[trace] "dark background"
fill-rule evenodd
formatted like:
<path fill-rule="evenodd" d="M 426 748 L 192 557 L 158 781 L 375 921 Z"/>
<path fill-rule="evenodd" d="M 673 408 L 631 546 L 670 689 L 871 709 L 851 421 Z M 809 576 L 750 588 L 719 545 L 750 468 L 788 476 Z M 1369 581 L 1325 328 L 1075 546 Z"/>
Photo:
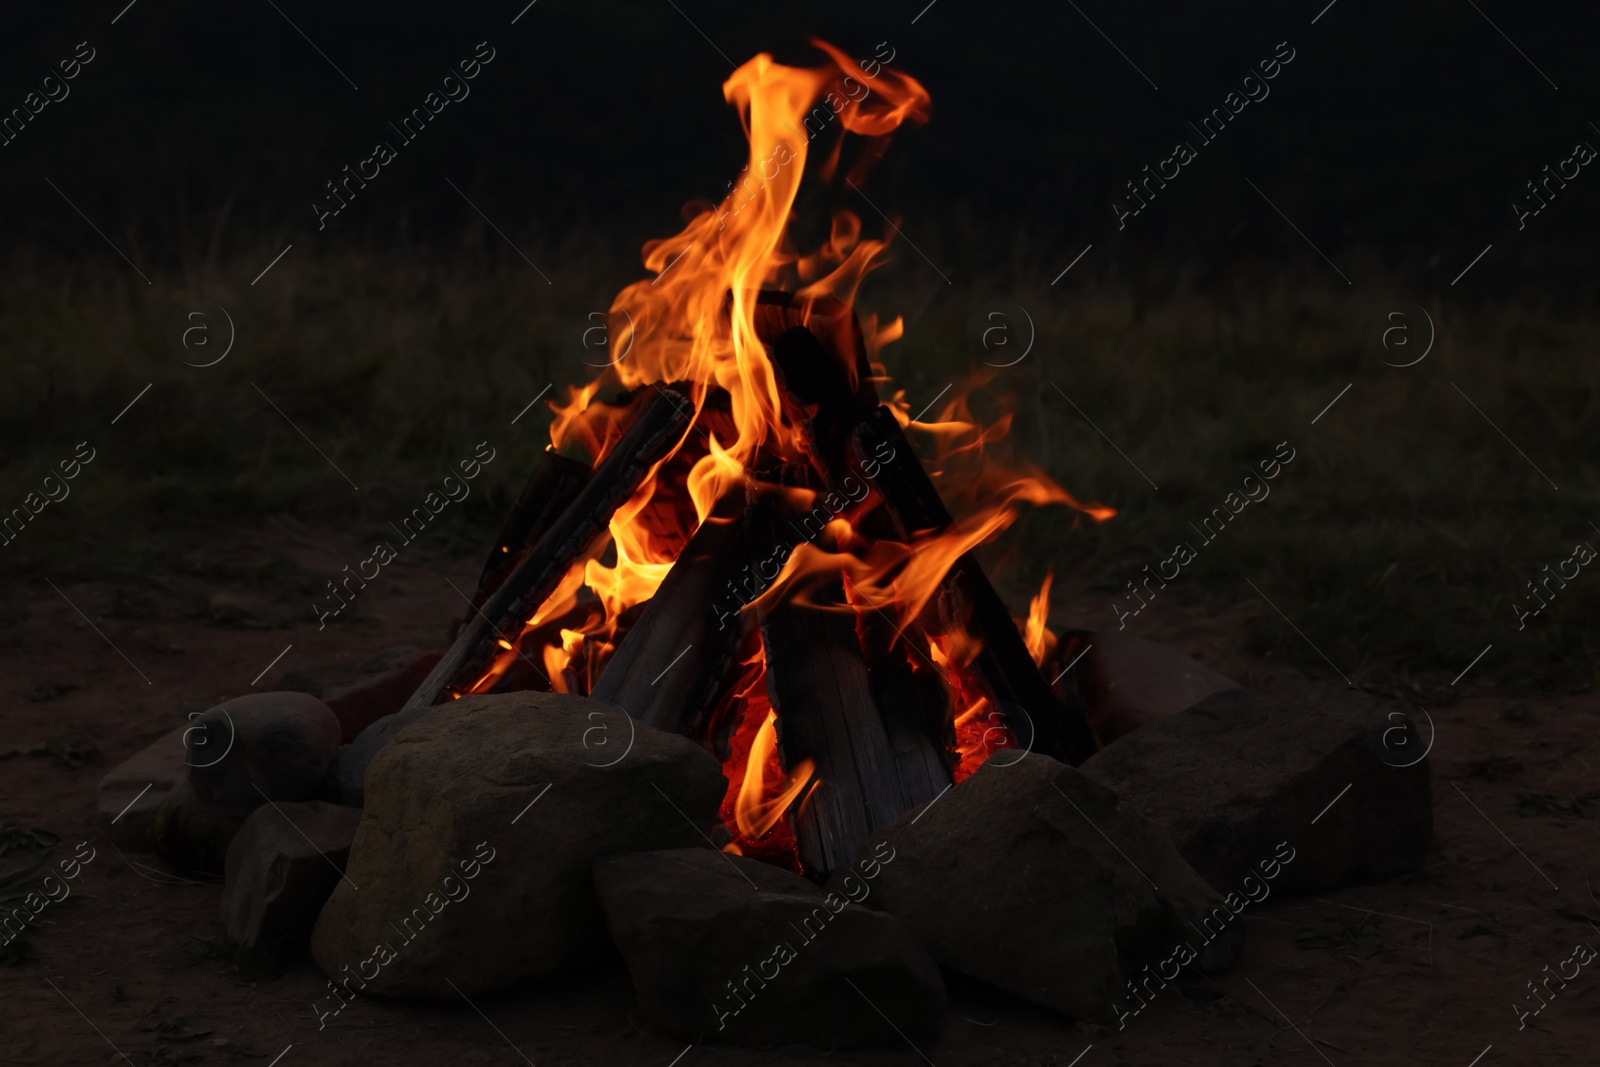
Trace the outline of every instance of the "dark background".
<path fill-rule="evenodd" d="M 1550 212 L 1519 234 L 1510 204 L 1524 183 L 1594 133 L 1596 16 L 1586 5 L 1445 2 L 1408 5 L 1341 0 L 1311 25 L 1322 4 L 1091 4 L 1082 9 L 1160 88 L 1151 86 L 1071 5 L 937 3 L 912 24 L 925 2 L 778 5 L 542 0 L 510 26 L 523 0 L 459 9 L 411 0 L 381 5 L 233 4 L 140 1 L 115 24 L 117 1 L 92 5 L 14 7 L 0 17 L 4 71 L 0 105 L 11 107 L 80 40 L 99 55 L 15 143 L 0 149 L 0 202 L 8 244 L 71 260 L 98 240 L 45 182 L 48 176 L 137 262 L 162 267 L 184 256 L 222 255 L 257 236 L 305 245 L 450 246 L 479 219 L 444 180 L 456 182 L 507 234 L 558 242 L 574 233 L 635 248 L 641 233 L 668 233 L 684 200 L 718 195 L 743 158 L 742 136 L 717 88 L 731 68 L 761 49 L 803 63 L 812 32 L 864 57 L 882 40 L 934 96 L 934 122 L 901 138 L 872 185 L 885 209 L 944 225 L 906 225 L 932 260 L 969 275 L 1012 255 L 1020 231 L 1047 280 L 1090 241 L 1104 250 L 1087 269 L 1137 275 L 1165 262 L 1191 263 L 1200 278 L 1310 251 L 1244 181 L 1250 179 L 1347 274 L 1360 261 L 1445 285 L 1491 240 L 1498 250 L 1474 271 L 1474 286 L 1583 295 L 1582 261 L 1600 202 L 1581 187 L 1600 180 L 1581 173 Z M 498 50 L 464 102 L 452 104 L 321 234 L 309 206 L 325 180 L 365 156 L 409 108 L 482 39 Z M 1119 234 L 1108 202 L 1143 165 L 1162 159 L 1202 114 L 1285 39 L 1297 57 L 1153 205 Z M 358 92 L 287 22 L 286 15 L 359 87 Z"/>
<path fill-rule="evenodd" d="M 540 0 L 473 5 L 245 0 L 0 5 L 0 115 L 86 40 L 99 55 L 0 155 L 0 515 L 13 511 L 84 441 L 98 456 L 0 555 L 0 758 L 0 852 L 19 826 L 85 832 L 98 768 L 72 771 L 64 753 L 102 752 L 113 766 L 219 701 L 280 684 L 280 671 L 340 679 L 389 646 L 444 646 L 490 545 L 549 438 L 547 401 L 598 373 L 580 337 L 621 288 L 645 278 L 640 245 L 678 231 L 685 201 L 718 197 L 747 156 L 720 84 L 757 51 L 812 65 L 811 33 L 863 57 L 883 42 L 932 95 L 932 122 L 901 133 L 865 190 L 904 229 L 860 293 L 859 313 L 906 323 L 882 359 L 910 412 L 968 389 L 980 422 L 1012 411 L 1009 454 L 1119 514 L 1100 524 L 1063 507 L 1029 510 L 979 555 L 1014 616 L 1053 574 L 1051 626 L 1117 634 L 1132 582 L 1188 540 L 1201 552 L 1126 627 L 1252 687 L 1293 675 L 1328 693 L 1348 684 L 1430 713 L 1436 842 L 1422 871 L 1330 900 L 1270 901 L 1260 961 L 1219 1003 L 1172 995 L 1128 1037 L 1067 1031 L 1053 1016 L 960 997 L 938 1063 L 1068 1063 L 1123 1063 L 1542 1063 L 1595 1062 L 1593 994 L 1583 985 L 1523 1034 L 1505 1007 L 1594 920 L 1595 690 L 1600 684 L 1600 564 L 1535 604 L 1527 584 L 1600 538 L 1600 314 L 1593 297 L 1600 159 L 1519 233 L 1511 202 L 1582 139 L 1600 148 L 1600 20 L 1593 2 L 1301 0 L 1286 4 L 920 1 L 786 4 Z M 219 966 L 215 894 L 102 851 L 80 913 L 47 914 L 38 965 L 1 969 L 0 1060 L 20 1033 L 42 1064 L 107 1063 L 109 1040 L 141 1062 L 391 1063 L 518 1062 L 485 1019 L 543 1064 L 822 1062 L 803 1053 L 706 1054 L 643 1035 L 620 969 L 599 989 L 570 981 L 461 1009 L 362 1008 L 319 1035 L 306 1007 L 325 992 L 311 969 L 259 986 Z M 482 441 L 498 450 L 464 502 L 453 504 L 326 628 L 313 605 Z M 413 144 L 400 145 L 390 128 L 485 39 L 498 56 Z M 1369 342 L 1374 309 L 1402 299 L 1426 310 L 1437 344 L 1404 368 Z M 1297 56 L 1212 144 L 1199 146 L 1190 128 L 1284 40 Z M 1120 233 L 1110 200 L 1182 137 L 1200 156 Z M 322 233 L 310 205 L 381 137 L 400 153 Z M 198 303 L 228 312 L 232 355 L 202 369 L 168 329 Z M 1298 458 L 1211 544 L 1194 527 L 1283 446 Z M 1001 372 L 971 340 L 997 307 L 1026 313 L 1038 345 Z M 855 210 L 872 239 L 887 229 L 874 209 L 830 188 L 803 202 L 794 243 L 809 250 L 829 206 Z M 234 1046 L 172 1045 L 167 1027 L 208 1019 Z M 867 1063 L 923 1062 L 899 1048 Z"/>
<path fill-rule="evenodd" d="M 1056 604 L 1081 609 L 1157 560 L 1282 440 L 1291 440 L 1304 464 L 1138 626 L 1153 637 L 1175 617 L 1310 670 L 1450 679 L 1494 640 L 1478 674 L 1518 685 L 1593 685 L 1600 588 L 1585 579 L 1527 628 L 1517 627 L 1528 581 L 1596 533 L 1600 371 L 1592 264 L 1600 180 L 1589 165 L 1520 233 L 1511 203 L 1581 140 L 1600 146 L 1592 8 L 1465 0 L 1395 7 L 1364 0 L 1273 5 L 896 3 L 776 5 L 516 0 L 464 10 L 416 2 L 330 7 L 289 0 L 210 5 L 184 0 L 115 0 L 70 8 L 25 7 L 0 13 L 0 109 L 10 110 L 83 40 L 98 56 L 0 155 L 1 492 L 12 507 L 79 441 L 92 437 L 105 456 L 65 505 L 50 507 L 0 561 L 21 577 L 0 618 L 24 618 L 39 574 L 155 581 L 196 545 L 231 544 L 221 525 L 293 518 L 366 544 L 485 436 L 507 456 L 421 550 L 475 558 L 493 535 L 547 437 L 547 401 L 597 373 L 579 338 L 622 287 L 641 278 L 640 246 L 679 230 L 684 203 L 719 197 L 747 158 L 742 130 L 720 89 L 736 64 L 765 49 L 785 63 L 818 64 L 813 33 L 862 58 L 883 51 L 931 92 L 932 122 L 902 131 L 864 188 L 874 207 L 833 185 L 801 200 L 793 242 L 812 249 L 832 206 L 855 210 L 872 238 L 899 222 L 887 264 L 864 285 L 857 309 L 907 326 L 883 360 L 913 412 L 979 372 L 995 379 L 972 395 L 981 420 L 1014 409 L 1012 453 L 1119 515 L 1101 526 L 1058 508 L 1031 513 L 987 551 L 1016 612 L 1051 569 L 1061 576 Z M 1400 298 L 1425 308 L 1438 337 L 1425 362 L 1401 370 L 1369 343 L 1375 311 Z M 169 332 L 175 315 L 201 301 L 226 308 L 240 343 L 225 363 L 199 370 Z M 969 342 L 995 306 L 1025 310 L 1038 334 L 1034 355 L 996 376 Z M 390 129 L 483 41 L 498 54 L 411 144 Z M 1120 233 L 1110 202 L 1181 138 L 1200 154 Z M 1294 60 L 1208 145 L 1190 130 L 1284 41 Z M 381 138 L 399 153 L 320 233 L 311 203 Z"/>

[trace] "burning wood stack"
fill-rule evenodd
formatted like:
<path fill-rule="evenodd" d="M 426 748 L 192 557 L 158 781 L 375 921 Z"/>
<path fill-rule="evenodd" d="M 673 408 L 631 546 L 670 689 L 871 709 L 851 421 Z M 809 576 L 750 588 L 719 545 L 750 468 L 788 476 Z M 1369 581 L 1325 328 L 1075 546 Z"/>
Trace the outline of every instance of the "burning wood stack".
<path fill-rule="evenodd" d="M 1079 764 L 1097 748 L 1085 711 L 1070 683 L 1058 688 L 1039 669 L 1049 649 L 1041 594 L 1025 638 L 970 551 L 1012 523 L 1019 504 L 1066 503 L 1104 519 L 1111 509 L 1080 505 L 1043 475 L 1002 471 L 982 456 L 1006 425 L 978 425 L 959 394 L 932 424 L 915 423 L 903 395 L 878 396 L 889 375 L 875 357 L 902 325 L 858 320 L 851 305 L 862 278 L 880 262 L 888 242 L 863 238 L 857 217 L 837 211 L 828 240 L 809 256 L 792 250 L 786 233 L 812 142 L 823 129 L 839 138 L 818 169 L 822 180 L 859 185 L 902 123 L 926 121 L 929 95 L 915 79 L 874 61 L 869 69 L 820 41 L 831 62 L 819 68 L 780 67 L 764 55 L 723 87 L 750 137 L 750 164 L 738 188 L 717 208 L 697 211 L 680 234 L 646 245 L 645 262 L 657 277 L 625 287 L 610 308 L 611 362 L 602 376 L 556 405 L 551 441 L 490 553 L 472 606 L 451 647 L 405 706 L 411 712 L 469 694 L 539 689 L 593 696 L 651 725 L 696 739 L 719 756 L 731 785 L 722 811 L 726 848 L 823 877 L 850 859 L 870 832 L 971 774 L 993 749 L 1017 746 Z M 934 435 L 938 455 L 930 475 L 906 435 L 909 426 Z M 959 520 L 941 499 L 955 488 L 967 499 Z M 845 171 L 845 144 L 861 147 Z"/>
<path fill-rule="evenodd" d="M 796 302 L 788 292 L 762 291 L 753 302 L 756 332 L 774 371 L 784 419 L 796 430 L 802 453 L 793 459 L 765 450 L 731 480 L 678 552 L 653 594 L 621 615 L 591 685 L 577 660 L 528 653 L 570 645 L 572 613 L 547 610 L 563 581 L 604 550 L 619 513 L 654 478 L 659 506 L 693 508 L 686 495 L 662 481 L 714 456 L 732 408 L 727 391 L 688 383 L 639 388 L 612 412 L 617 435 L 592 470 L 552 450 L 544 453 L 492 548 L 470 612 L 451 647 L 406 705 L 418 709 L 469 693 L 540 689 L 585 693 L 658 728 L 693 737 L 713 750 L 737 778 L 725 810 L 736 849 L 793 862 L 818 879 L 850 860 L 870 832 L 945 790 L 962 768 L 955 717 L 966 710 L 978 732 L 973 754 L 1013 745 L 1079 764 L 1097 747 L 1084 708 L 1069 685 L 1058 691 L 1042 674 L 1015 623 L 974 557 L 947 544 L 954 522 L 890 406 L 879 403 L 859 326 L 848 308 L 835 301 Z M 883 596 L 893 582 L 856 580 L 864 560 L 846 551 L 852 544 L 866 555 L 886 545 L 903 572 L 921 546 L 943 547 L 950 557 L 914 611 Z M 664 526 L 648 507 L 630 521 Z M 963 664 L 941 649 L 972 649 Z"/>
<path fill-rule="evenodd" d="M 627 962 L 645 1018 L 670 1034 L 765 1044 L 879 1042 L 935 1033 L 945 1002 L 941 965 L 1078 1018 L 1121 1023 L 1168 966 L 1226 967 L 1239 952 L 1238 893 L 1305 853 L 1283 884 L 1309 893 L 1419 867 L 1432 836 L 1427 777 L 1406 730 L 1353 696 L 1334 707 L 1300 694 L 1246 695 L 1218 674 L 1145 642 L 1099 634 L 1085 679 L 1107 747 L 1101 751 L 1070 667 L 1090 634 L 1056 640 L 1046 627 L 1048 579 L 1019 625 L 972 553 L 1009 526 L 1022 504 L 1066 504 L 1103 520 L 1111 509 L 1079 503 L 1039 472 L 1004 470 L 992 452 L 1008 423 L 973 418 L 961 394 L 923 423 L 876 357 L 902 325 L 856 318 L 853 296 L 886 247 L 841 211 L 823 248 L 798 255 L 785 238 L 810 138 L 807 109 L 840 91 L 851 101 L 830 114 L 867 144 L 845 181 L 857 184 L 901 122 L 925 118 L 927 92 L 881 65 L 873 75 L 820 41 L 833 62 L 812 70 L 752 58 L 723 87 L 743 118 L 761 185 L 694 215 L 681 233 L 644 249 L 655 278 L 626 287 L 611 306 L 611 366 L 555 405 L 551 438 L 500 531 L 448 651 L 371 687 L 360 708 L 293 692 L 257 693 L 218 706 L 103 783 L 101 809 L 114 827 L 167 771 L 171 795 L 150 800 L 145 835 L 178 868 L 224 870 L 228 938 L 276 958 L 304 943 L 330 982 L 319 1025 L 362 992 L 452 998 L 563 975 L 613 944 Z M 391 706 L 429 669 L 401 709 L 374 721 L 369 705 Z M 589 743 L 629 728 L 623 752 Z M 910 437 L 932 441 L 926 466 Z M 873 89 L 848 92 L 855 69 Z M 1001 748 L 1038 754 L 990 759 Z"/>

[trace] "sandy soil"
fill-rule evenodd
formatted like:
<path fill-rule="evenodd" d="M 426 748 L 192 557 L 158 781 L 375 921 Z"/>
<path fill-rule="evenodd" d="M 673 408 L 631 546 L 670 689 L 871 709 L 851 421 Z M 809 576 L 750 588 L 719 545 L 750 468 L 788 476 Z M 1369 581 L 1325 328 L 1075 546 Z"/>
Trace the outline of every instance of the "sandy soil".
<path fill-rule="evenodd" d="M 228 531 L 228 564 L 202 549 L 176 557 L 159 584 L 55 582 L 79 612 L 42 581 L 27 583 L 29 616 L 0 630 L 0 674 L 7 711 L 0 751 L 57 737 L 96 742 L 108 762 L 74 770 L 53 757 L 25 756 L 0 762 L 0 820 L 59 834 L 58 858 L 86 839 L 96 850 L 67 902 L 47 909 L 28 940 L 39 959 L 0 968 L 0 1064 L 138 1063 L 382 1064 L 605 1064 L 688 1067 L 769 1064 L 1105 1065 L 1250 1064 L 1592 1064 L 1600 1053 L 1600 970 L 1585 968 L 1521 1031 L 1515 1005 L 1534 1005 L 1527 988 L 1584 942 L 1600 946 L 1600 903 L 1589 889 L 1597 826 L 1591 818 L 1524 795 L 1576 798 L 1598 790 L 1600 698 L 1592 693 L 1536 700 L 1480 696 L 1428 707 L 1438 735 L 1432 753 L 1436 837 L 1424 869 L 1386 884 L 1349 888 L 1320 899 L 1272 899 L 1245 912 L 1249 937 L 1242 962 L 1207 988 L 1169 989 L 1122 1031 L 1075 1023 L 951 975 L 951 1003 L 938 1042 L 868 1052 L 686 1046 L 642 1029 L 621 963 L 598 959 L 593 971 L 553 985 L 521 987 L 456 1006 L 359 999 L 320 1031 L 311 1010 L 324 979 L 307 963 L 273 980 L 248 981 L 206 947 L 219 932 L 219 887 L 177 879 L 149 857 L 121 855 L 93 825 L 95 785 L 103 771 L 184 722 L 184 714 L 242 692 L 291 643 L 262 686 L 286 668 L 328 673 L 355 665 L 388 644 L 436 645 L 461 602 L 445 578 L 466 589 L 476 574 L 471 563 L 430 566 L 402 560 L 363 593 L 358 608 L 319 633 L 308 606 L 311 589 L 357 557 L 360 546 L 283 521 L 255 531 Z M 1173 608 L 1154 633 L 1247 683 L 1279 670 L 1241 657 L 1230 642 L 1238 617 L 1199 619 Z M 0 857 L 0 872 L 28 856 L 15 850 Z"/>

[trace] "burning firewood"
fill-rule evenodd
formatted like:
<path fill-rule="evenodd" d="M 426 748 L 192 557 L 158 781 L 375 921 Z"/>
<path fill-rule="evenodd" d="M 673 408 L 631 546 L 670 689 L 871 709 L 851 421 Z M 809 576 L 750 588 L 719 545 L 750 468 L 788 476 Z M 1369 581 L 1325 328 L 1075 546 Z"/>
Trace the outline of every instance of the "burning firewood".
<path fill-rule="evenodd" d="M 900 698 L 908 693 L 892 684 L 891 666 L 894 649 L 887 641 L 874 642 L 879 673 L 874 675 L 858 632 L 857 610 L 846 598 L 842 576 L 830 579 L 801 598 L 787 597 L 759 607 L 767 698 L 776 714 L 782 765 L 791 775 L 806 765 L 814 769 L 811 788 L 800 796 L 791 811 L 800 862 L 806 873 L 820 880 L 837 867 L 849 864 L 866 835 L 912 808 L 933 798 L 950 784 L 950 768 L 942 755 L 943 724 L 921 720 Z M 778 527 L 787 525 L 795 509 L 784 495 L 775 493 L 750 518 L 756 540 L 779 540 Z M 778 479 L 803 484 L 818 477 L 803 466 L 788 466 Z M 887 718 L 878 704 L 880 692 L 892 698 Z M 826 531 L 820 537 L 826 548 L 837 549 Z"/>
<path fill-rule="evenodd" d="M 730 197 L 720 210 L 695 213 L 680 234 L 646 245 L 644 263 L 655 275 L 623 288 L 607 312 L 611 358 L 601 376 L 554 403 L 549 451 L 494 546 L 479 587 L 478 608 L 408 707 L 423 708 L 451 696 L 539 687 L 594 696 L 656 726 L 689 736 L 718 755 L 730 785 L 720 811 L 727 848 L 819 876 L 851 856 L 864 835 L 971 773 L 996 747 L 1017 744 L 1080 762 L 1096 747 L 1082 708 L 1055 696 L 1003 604 L 969 550 L 1013 519 L 1012 497 L 982 502 L 957 523 L 901 430 L 902 405 L 881 406 L 875 383 L 887 380 L 875 354 L 901 327 L 856 318 L 853 293 L 886 246 L 841 212 L 823 248 L 797 254 L 786 232 L 809 147 L 785 142 L 804 115 L 786 113 L 797 97 L 741 78 L 727 89 L 743 114 L 754 161 L 781 159 L 778 169 L 761 168 L 759 189 Z M 860 183 L 895 127 L 926 118 L 927 92 L 909 77 L 881 72 L 873 92 L 839 115 L 840 128 L 871 138 L 872 150 L 849 169 L 847 182 Z M 638 396 L 674 396 L 682 411 L 653 403 L 640 412 L 595 401 L 614 386 Z M 839 65 L 808 76 L 807 100 L 847 86 Z M 557 458 L 573 444 L 602 459 L 591 474 Z M 1032 501 L 1073 503 L 1065 491 L 1038 475 Z"/>
<path fill-rule="evenodd" d="M 793 808 L 801 864 L 810 875 L 822 880 L 838 866 L 848 865 L 869 833 L 928 797 L 911 800 L 900 780 L 889 737 L 876 708 L 871 682 L 850 615 L 838 610 L 845 607 L 841 583 L 816 591 L 821 604 L 783 603 L 762 616 L 761 629 L 767 662 L 767 694 L 778 715 L 780 744 L 786 766 L 810 759 L 817 767 L 814 785 Z"/>
<path fill-rule="evenodd" d="M 573 561 L 587 554 L 605 533 L 613 513 L 636 492 L 641 482 L 675 445 L 692 413 L 690 402 L 680 394 L 663 388 L 640 403 L 642 410 L 611 452 L 601 461 L 584 487 L 482 607 L 468 619 L 448 651 L 401 710 L 426 707 L 448 697 L 471 691 L 486 675 L 497 650 L 497 640 L 508 645 L 521 634 L 524 620 L 546 601 Z"/>
<path fill-rule="evenodd" d="M 739 487 L 722 497 L 709 520 L 695 533 L 606 666 L 590 695 L 658 728 L 693 736 L 702 735 L 707 715 L 731 681 L 735 653 L 750 624 L 724 592 L 749 557 L 744 488 Z"/>
<path fill-rule="evenodd" d="M 487 557 L 472 603 L 474 608 L 480 608 L 515 569 L 527 552 L 532 549 L 575 499 L 589 478 L 591 470 L 588 465 L 547 448 L 541 455 L 529 480 L 513 505 Z"/>
<path fill-rule="evenodd" d="M 933 634 L 961 631 L 982 642 L 972 668 L 1002 705 L 1025 709 L 1028 721 L 1008 723 L 1021 745 L 1077 766 L 1098 749 L 1081 697 L 1067 704 L 1051 687 L 1029 653 L 1008 609 L 973 556 L 965 552 L 954 562 L 923 620 Z M 889 408 L 881 406 L 855 427 L 852 453 L 857 457 L 890 454 L 875 483 L 903 538 L 927 529 L 942 530 L 953 521 Z"/>
<path fill-rule="evenodd" d="M 806 329 L 789 329 L 770 345 L 772 360 L 786 391 L 801 410 L 815 464 L 836 490 L 843 491 L 845 479 L 874 459 L 879 470 L 873 481 L 893 526 L 896 539 L 909 544 L 920 534 L 943 532 L 954 521 L 888 406 L 865 407 L 861 385 L 851 388 L 844 361 Z M 1002 708 L 1021 708 L 1026 714 L 1008 724 L 1019 745 L 1077 764 L 1092 755 L 1097 746 L 1081 700 L 1069 705 L 1059 699 L 1032 659 L 1008 611 L 974 557 L 965 552 L 954 561 L 921 621 L 931 635 L 960 634 L 981 644 L 971 668 Z M 862 382 L 869 397 L 871 382 Z"/>

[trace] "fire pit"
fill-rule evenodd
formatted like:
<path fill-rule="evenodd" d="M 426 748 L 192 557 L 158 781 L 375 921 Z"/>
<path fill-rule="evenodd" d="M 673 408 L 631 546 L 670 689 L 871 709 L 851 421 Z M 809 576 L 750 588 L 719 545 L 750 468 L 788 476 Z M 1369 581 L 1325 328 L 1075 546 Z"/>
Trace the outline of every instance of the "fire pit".
<path fill-rule="evenodd" d="M 473 694 L 535 689 L 588 695 L 661 729 L 691 737 L 717 754 L 730 785 L 721 816 L 727 851 L 764 858 L 821 880 L 852 857 L 867 834 L 971 774 L 992 751 L 1016 746 L 1078 764 L 1097 747 L 1070 673 L 1047 679 L 1038 666 L 1054 644 L 1040 596 L 1023 635 L 971 552 L 1010 525 L 1023 505 L 1066 504 L 1104 520 L 1112 510 L 1080 503 L 1040 472 L 1006 466 L 995 454 L 1007 426 L 976 422 L 958 393 L 922 422 L 877 358 L 901 323 L 858 322 L 851 303 L 864 276 L 885 262 L 889 241 L 863 237 L 857 217 L 841 209 L 822 248 L 800 253 L 788 234 L 797 192 L 810 170 L 837 189 L 859 186 L 901 125 L 926 121 L 930 97 L 914 78 L 876 64 L 870 79 L 850 57 L 820 42 L 831 62 L 816 69 L 789 68 L 757 56 L 723 85 L 749 135 L 750 166 L 722 206 L 699 212 L 677 236 L 647 244 L 644 260 L 658 275 L 625 288 L 611 305 L 610 366 L 555 405 L 552 439 L 491 551 L 469 615 L 449 650 L 407 703 L 400 722 L 437 703 Z M 814 142 L 812 130 L 825 116 L 856 137 Z M 914 438 L 933 452 L 925 467 Z"/>
<path fill-rule="evenodd" d="M 324 1028 L 360 993 L 455 998 L 566 973 L 612 951 L 625 958 L 646 1020 L 670 1034 L 751 1042 L 872 1043 L 936 1032 L 945 997 L 941 965 L 1071 1016 L 1121 1026 L 1177 974 L 1230 966 L 1244 934 L 1234 915 L 1265 898 L 1265 878 L 1304 893 L 1419 865 L 1431 832 L 1425 763 L 1397 764 L 1371 743 L 1367 705 L 1301 694 L 1243 695 L 1228 679 L 1144 641 L 1048 628 L 1050 579 L 1014 613 L 974 555 L 1030 507 L 1063 506 L 1104 522 L 1114 510 L 1079 498 L 1003 450 L 1010 420 L 974 416 L 965 386 L 917 408 L 880 360 L 903 324 L 855 314 L 855 293 L 890 249 L 841 208 L 821 246 L 803 252 L 790 234 L 802 178 L 857 193 L 901 126 L 927 121 L 930 96 L 916 80 L 878 61 L 864 66 L 819 40 L 824 65 L 790 68 L 760 54 L 723 84 L 748 136 L 750 164 L 721 204 L 696 207 L 682 232 L 644 246 L 652 277 L 622 289 L 609 311 L 607 366 L 552 405 L 551 438 L 506 517 L 447 650 L 383 657 L 372 681 L 250 697 L 211 709 L 185 736 L 189 764 L 135 815 L 182 866 L 225 863 L 227 936 L 279 963 L 306 946 L 331 982 L 314 1015 Z M 1325 801 L 1340 784 L 1370 794 L 1359 814 Z M 1416 731 L 1401 711 L 1388 712 L 1382 737 Z M 115 805 L 141 781 L 114 771 Z"/>

